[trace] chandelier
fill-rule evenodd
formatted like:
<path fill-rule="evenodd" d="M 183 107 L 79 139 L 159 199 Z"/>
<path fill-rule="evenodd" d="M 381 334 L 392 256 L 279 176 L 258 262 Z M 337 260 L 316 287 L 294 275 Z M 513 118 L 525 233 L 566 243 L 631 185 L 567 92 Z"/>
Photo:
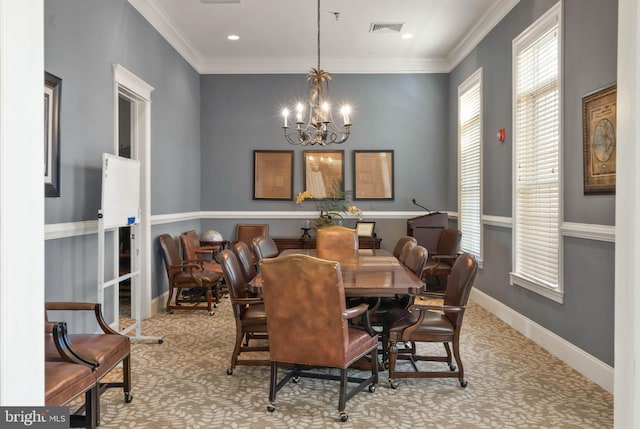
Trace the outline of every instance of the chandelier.
<path fill-rule="evenodd" d="M 304 146 L 317 144 L 323 146 L 331 144 L 342 144 L 349 138 L 351 125 L 350 116 L 350 106 L 344 105 L 340 111 L 342 118 L 342 126 L 337 126 L 334 121 L 328 96 L 328 82 L 332 77 L 330 73 L 321 69 L 320 64 L 320 0 L 317 0 L 317 68 L 312 68 L 307 75 L 307 80 L 309 85 L 308 116 L 308 122 L 302 122 L 305 115 L 305 104 L 298 102 L 295 108 L 295 129 L 290 130 L 288 123 L 290 111 L 285 108 L 282 112 L 284 119 L 284 134 L 288 142 L 293 145 L 300 145 Z"/>

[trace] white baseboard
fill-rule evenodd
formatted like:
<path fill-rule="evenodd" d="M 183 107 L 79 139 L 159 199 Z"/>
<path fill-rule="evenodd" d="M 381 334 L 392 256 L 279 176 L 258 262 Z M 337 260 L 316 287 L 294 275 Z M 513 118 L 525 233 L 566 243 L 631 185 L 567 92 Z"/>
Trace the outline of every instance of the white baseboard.
<path fill-rule="evenodd" d="M 168 291 L 165 292 L 151 301 L 151 316 L 152 316 L 158 313 L 165 311 L 166 301 L 166 300 L 168 296 Z"/>
<path fill-rule="evenodd" d="M 527 337 L 569 365 L 583 375 L 609 392 L 613 394 L 614 372 L 613 368 L 562 338 L 495 299 L 473 287 L 470 300 L 478 304 Z"/>

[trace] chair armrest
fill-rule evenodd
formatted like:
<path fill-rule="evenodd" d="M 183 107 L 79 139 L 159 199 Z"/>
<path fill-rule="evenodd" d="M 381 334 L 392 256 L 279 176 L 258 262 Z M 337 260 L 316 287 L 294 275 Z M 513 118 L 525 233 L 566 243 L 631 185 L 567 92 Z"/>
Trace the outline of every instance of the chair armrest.
<path fill-rule="evenodd" d="M 366 312 L 367 312 L 368 308 L 368 304 L 366 303 L 362 303 L 354 307 L 347 308 L 345 312 L 342 313 L 343 319 L 347 320 L 353 318 Z"/>
<path fill-rule="evenodd" d="M 62 360 L 63 361 L 87 366 L 93 369 L 99 366 L 98 362 L 82 355 L 73 348 L 67 334 L 67 327 L 65 322 L 45 322 L 45 333 L 51 335 L 59 355 Z"/>
<path fill-rule="evenodd" d="M 456 313 L 463 312 L 466 308 L 466 306 L 452 306 L 446 305 L 438 306 L 432 305 L 414 304 L 408 307 L 408 312 L 421 311 L 432 310 L 450 312 Z"/>
<path fill-rule="evenodd" d="M 443 254 L 435 254 L 431 255 L 431 258 L 436 261 L 455 261 L 455 259 L 461 254 L 449 254 L 451 255 Z"/>
<path fill-rule="evenodd" d="M 231 298 L 231 303 L 234 304 L 241 304 L 250 305 L 263 304 L 264 300 L 261 298 Z"/>
<path fill-rule="evenodd" d="M 97 303 L 81 302 L 45 302 L 45 310 L 58 311 L 93 311 L 97 322 L 104 333 L 109 334 L 122 335 L 111 328 L 104 318 L 101 309 L 101 304 Z"/>

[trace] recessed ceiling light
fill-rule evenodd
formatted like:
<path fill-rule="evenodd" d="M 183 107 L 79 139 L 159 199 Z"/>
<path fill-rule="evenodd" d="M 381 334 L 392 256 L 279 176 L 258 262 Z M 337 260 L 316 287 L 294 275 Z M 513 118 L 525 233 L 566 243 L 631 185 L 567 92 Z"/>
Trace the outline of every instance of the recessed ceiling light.
<path fill-rule="evenodd" d="M 234 41 L 239 40 L 240 37 L 237 35 L 232 34 L 227 36 L 227 39 L 230 40 Z"/>
<path fill-rule="evenodd" d="M 401 38 L 404 39 L 410 39 L 414 37 L 413 34 L 407 33 L 403 34 L 402 34 Z"/>

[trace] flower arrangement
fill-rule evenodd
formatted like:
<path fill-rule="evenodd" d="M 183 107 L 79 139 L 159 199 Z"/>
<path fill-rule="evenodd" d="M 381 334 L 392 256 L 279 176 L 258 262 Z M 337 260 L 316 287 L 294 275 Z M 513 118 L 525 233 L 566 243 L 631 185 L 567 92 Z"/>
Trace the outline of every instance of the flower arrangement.
<path fill-rule="evenodd" d="M 318 202 L 317 206 L 320 211 L 320 215 L 311 223 L 314 228 L 340 223 L 346 214 L 357 215 L 358 219 L 362 219 L 362 212 L 356 205 L 346 205 L 350 199 L 351 191 L 347 191 L 343 190 L 341 184 L 334 182 L 328 198 Z M 313 198 L 313 194 L 310 191 L 306 190 L 297 195 L 296 200 L 296 205 L 301 205 L 304 200 Z"/>

